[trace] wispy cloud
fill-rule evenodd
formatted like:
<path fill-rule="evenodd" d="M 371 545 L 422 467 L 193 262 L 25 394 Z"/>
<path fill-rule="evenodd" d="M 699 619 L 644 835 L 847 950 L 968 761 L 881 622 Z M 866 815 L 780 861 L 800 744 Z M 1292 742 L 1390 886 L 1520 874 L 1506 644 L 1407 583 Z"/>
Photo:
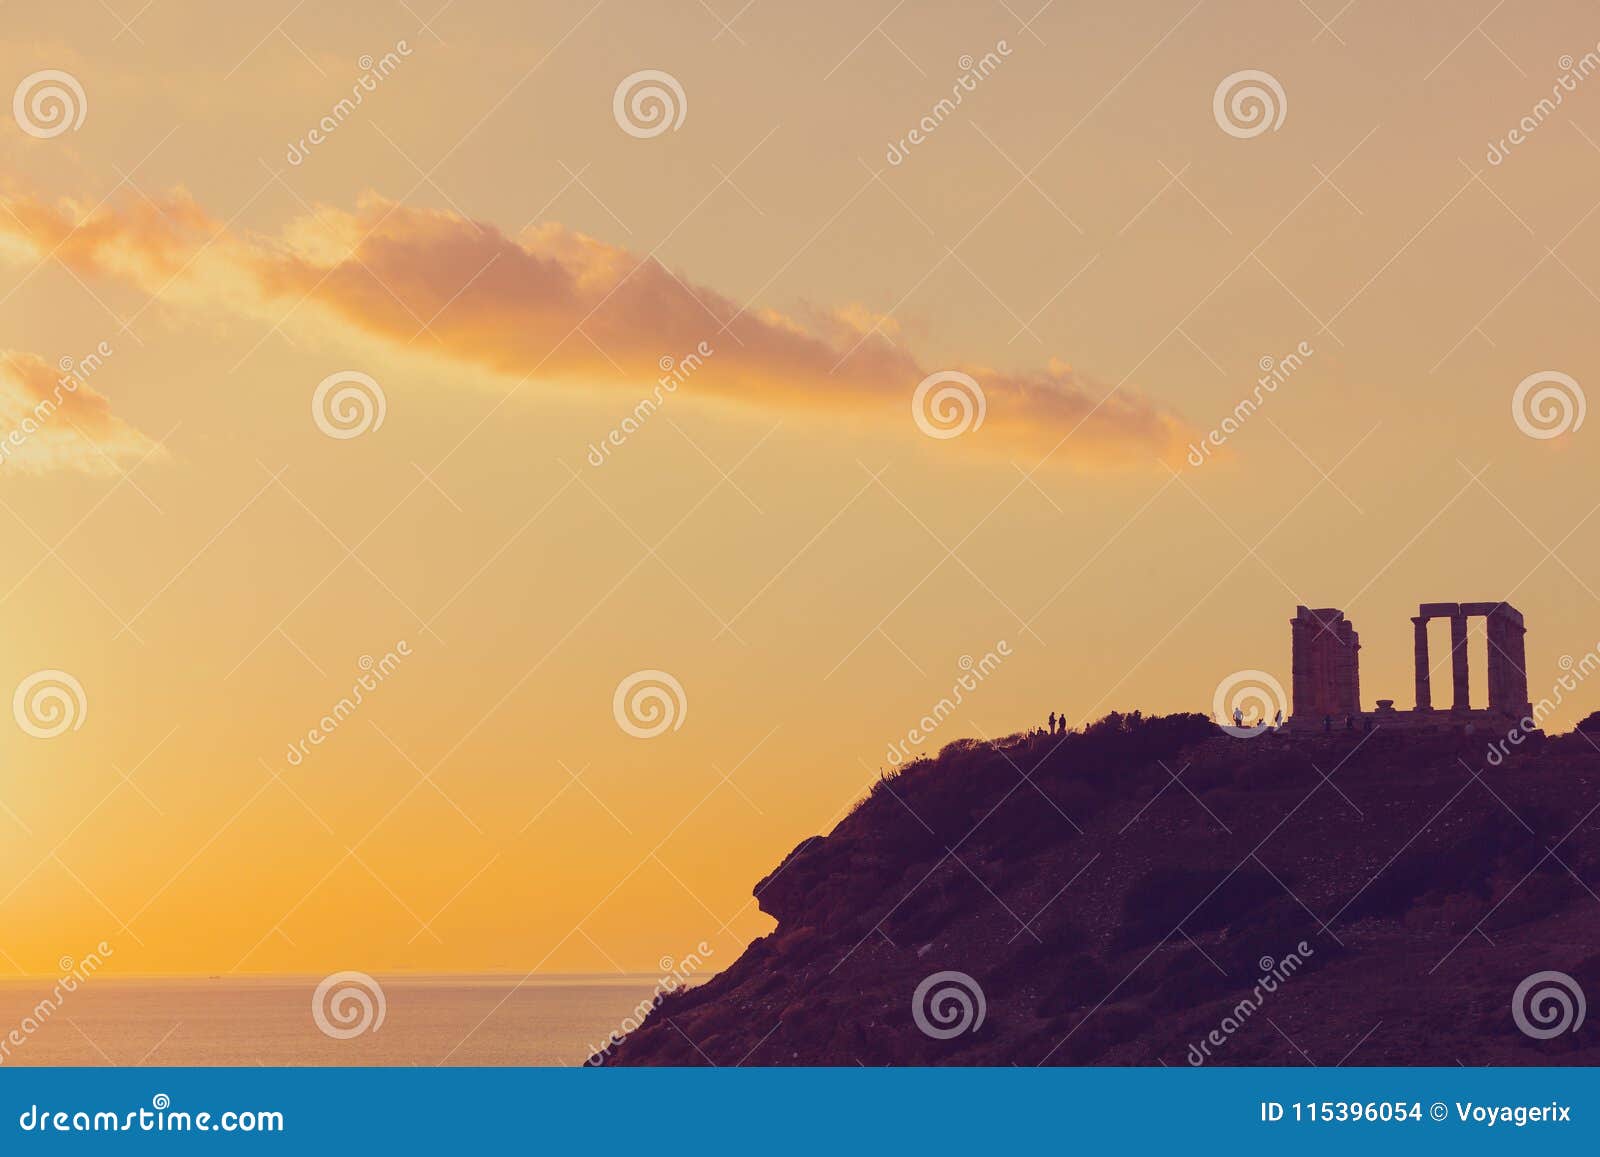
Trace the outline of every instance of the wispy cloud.
<path fill-rule="evenodd" d="M 81 362 L 71 367 L 57 367 L 34 354 L 0 349 L 0 470 L 42 473 L 59 470 L 93 474 L 116 474 L 127 464 L 158 451 L 156 443 L 112 413 L 108 400 L 88 385 L 89 376 L 102 357 L 96 353 L 94 367 Z"/>
<path fill-rule="evenodd" d="M 1179 417 L 1131 388 L 1113 391 L 1057 363 L 1033 372 L 998 371 L 974 361 L 960 366 L 926 366 L 895 340 L 898 330 L 855 304 L 821 309 L 809 326 L 768 309 L 750 308 L 674 273 L 657 261 L 547 222 L 515 237 L 452 212 L 411 207 L 369 195 L 351 211 L 321 207 L 292 222 L 275 239 L 229 231 L 180 190 L 156 202 L 141 198 L 113 201 L 93 209 L 26 196 L 1 198 L 0 237 L 34 255 L 53 252 L 81 275 L 121 278 L 163 298 L 180 294 L 276 321 L 300 302 L 311 303 L 342 323 L 397 347 L 421 349 L 510 377 L 591 387 L 653 383 L 662 357 L 677 358 L 707 342 L 716 352 L 696 372 L 690 393 L 715 395 L 747 404 L 853 417 L 912 432 L 909 407 L 914 387 L 933 370 L 962 369 L 980 382 L 988 405 L 984 425 L 952 445 L 1003 456 L 1054 454 L 1053 460 L 1086 468 L 1178 459 L 1191 432 Z"/>

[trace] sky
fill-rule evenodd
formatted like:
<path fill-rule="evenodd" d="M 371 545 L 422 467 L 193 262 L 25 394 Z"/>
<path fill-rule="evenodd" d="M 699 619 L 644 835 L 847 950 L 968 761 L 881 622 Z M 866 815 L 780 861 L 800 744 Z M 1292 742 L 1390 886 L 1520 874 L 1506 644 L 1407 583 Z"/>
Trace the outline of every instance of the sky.
<path fill-rule="evenodd" d="M 750 890 L 800 840 L 828 829 L 902 752 L 1120 710 L 1201 711 L 1241 671 L 1289 682 L 1289 621 L 1297 604 L 1342 607 L 1362 633 L 1362 694 L 1412 706 L 1412 617 L 1419 602 L 1509 600 L 1526 614 L 1529 688 L 1538 701 L 1600 641 L 1600 526 L 1583 389 L 1593 381 L 1600 275 L 1600 18 L 1579 2 L 1542 5 L 1538 20 L 1492 5 L 1160 2 L 1139 5 L 695 2 L 271 4 L 233 11 L 179 0 L 68 2 L 7 11 L 0 75 L 16 95 L 0 130 L 0 690 L 14 688 L 12 725 L 0 730 L 0 973 L 48 975 L 107 941 L 123 974 L 652 971 L 706 943 L 718 968 L 771 928 Z M 1546 723 L 1567 730 L 1600 702 L 1580 683 Z M 966 679 L 957 711 L 930 729 L 920 721 Z"/>

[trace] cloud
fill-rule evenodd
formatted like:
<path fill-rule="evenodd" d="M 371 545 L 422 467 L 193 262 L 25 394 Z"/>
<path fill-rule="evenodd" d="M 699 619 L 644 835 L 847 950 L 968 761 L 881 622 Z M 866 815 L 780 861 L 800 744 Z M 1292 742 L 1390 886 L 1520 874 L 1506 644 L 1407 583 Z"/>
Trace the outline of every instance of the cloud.
<path fill-rule="evenodd" d="M 99 349 L 73 365 L 54 366 L 32 353 L 0 349 L 0 468 L 35 474 L 63 470 L 94 474 L 116 474 L 126 465 L 156 451 L 157 444 L 113 414 L 107 399 L 87 383 L 111 355 L 111 347 L 103 342 Z"/>
<path fill-rule="evenodd" d="M 514 237 L 455 213 L 407 206 L 369 195 L 351 211 L 319 207 L 271 239 L 231 232 L 180 190 L 159 201 L 117 200 L 92 209 L 24 196 L 1 198 L 0 236 L 36 254 L 52 252 L 81 274 L 118 277 L 165 296 L 171 292 L 276 320 L 302 302 L 396 347 L 417 348 L 516 379 L 641 390 L 658 380 L 663 362 L 709 346 L 683 392 L 826 417 L 849 416 L 914 433 L 910 401 L 919 382 L 932 372 L 959 368 L 979 383 L 986 403 L 983 424 L 950 445 L 1007 456 L 1040 457 L 1085 467 L 1178 460 L 1192 431 L 1177 416 L 1131 388 L 1113 391 L 1058 362 L 1034 372 L 1001 371 L 974 364 L 929 367 L 896 342 L 897 327 L 858 304 L 813 310 L 809 327 L 771 310 L 751 308 L 681 277 L 657 261 L 547 222 Z"/>

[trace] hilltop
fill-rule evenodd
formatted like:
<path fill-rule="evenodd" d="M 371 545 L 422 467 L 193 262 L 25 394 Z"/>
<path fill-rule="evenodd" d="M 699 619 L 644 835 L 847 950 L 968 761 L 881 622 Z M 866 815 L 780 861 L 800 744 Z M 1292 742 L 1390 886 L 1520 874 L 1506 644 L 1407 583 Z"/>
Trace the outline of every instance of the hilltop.
<path fill-rule="evenodd" d="M 668 995 L 640 1029 L 593 1064 L 1170 1064 L 1468 1065 L 1600 1063 L 1600 1011 L 1575 1031 L 1535 1040 L 1512 1018 L 1512 994 L 1530 974 L 1559 970 L 1600 999 L 1600 749 L 1582 732 L 1526 743 L 1495 767 L 1484 756 L 1493 736 L 1385 731 L 1230 738 L 1202 716 L 1111 715 L 1077 733 L 958 742 L 883 779 L 831 833 L 802 841 L 753 891 L 778 927 L 707 984 Z M 934 1030 L 969 1028 L 941 1038 L 924 1033 L 913 1014 L 913 993 L 938 972 L 965 973 L 983 994 L 980 1025 L 974 996 L 922 1002 L 921 1019 Z"/>

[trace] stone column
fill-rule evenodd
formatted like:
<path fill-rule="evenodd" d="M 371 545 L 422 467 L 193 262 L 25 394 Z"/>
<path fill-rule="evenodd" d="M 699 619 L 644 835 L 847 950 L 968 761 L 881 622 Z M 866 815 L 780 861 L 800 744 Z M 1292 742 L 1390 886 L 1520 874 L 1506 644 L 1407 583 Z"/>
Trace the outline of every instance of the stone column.
<path fill-rule="evenodd" d="M 1308 714 L 1312 698 L 1310 682 L 1310 669 L 1309 650 L 1304 621 L 1307 608 L 1300 606 L 1294 619 L 1290 619 L 1292 652 L 1291 659 L 1291 714 L 1296 715 Z"/>
<path fill-rule="evenodd" d="M 1525 649 L 1525 627 L 1520 624 L 1512 624 L 1507 632 L 1508 650 L 1511 657 L 1505 672 L 1510 685 L 1507 692 L 1511 709 L 1520 714 L 1532 712 L 1528 689 Z"/>
<path fill-rule="evenodd" d="M 1355 714 L 1360 714 L 1362 709 L 1361 704 L 1359 665 L 1359 656 L 1360 644 L 1358 632 L 1351 629 L 1349 635 L 1349 685 L 1351 700 L 1351 711 Z"/>
<path fill-rule="evenodd" d="M 1491 709 L 1504 710 L 1515 710 L 1511 702 L 1511 680 L 1507 669 L 1512 664 L 1509 624 L 1506 618 L 1497 612 L 1486 617 L 1489 705 Z"/>
<path fill-rule="evenodd" d="M 1470 710 L 1469 671 L 1467 616 L 1458 613 L 1450 616 L 1451 634 L 1453 694 L 1452 710 Z"/>
<path fill-rule="evenodd" d="M 1427 618 L 1419 616 L 1411 618 L 1414 625 L 1414 650 L 1416 709 L 1420 711 L 1431 710 L 1431 686 Z"/>

